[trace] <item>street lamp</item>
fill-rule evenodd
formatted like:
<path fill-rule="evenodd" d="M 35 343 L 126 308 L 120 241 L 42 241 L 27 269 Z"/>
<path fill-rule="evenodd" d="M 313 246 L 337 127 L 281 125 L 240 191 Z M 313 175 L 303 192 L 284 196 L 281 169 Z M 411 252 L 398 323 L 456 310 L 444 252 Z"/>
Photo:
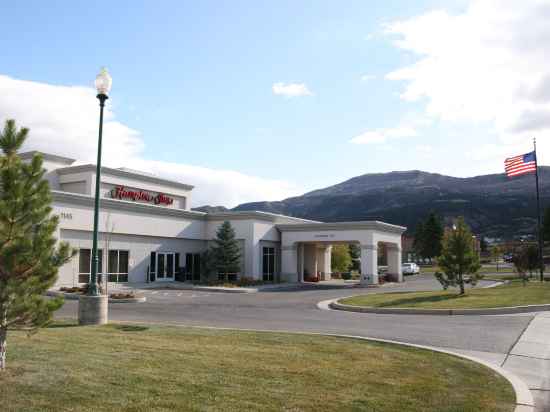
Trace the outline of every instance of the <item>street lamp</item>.
<path fill-rule="evenodd" d="M 102 141 L 103 117 L 105 102 L 108 98 L 112 83 L 112 79 L 107 70 L 103 67 L 100 72 L 96 77 L 95 81 L 95 85 L 98 93 L 97 97 L 100 103 L 100 112 L 99 129 L 98 146 L 96 170 L 95 195 L 94 214 L 93 240 L 92 253 L 92 260 L 91 275 L 88 290 L 88 295 L 95 296 L 100 295 L 97 279 L 97 275 L 99 271 L 99 260 L 97 242 L 98 244 L 98 230 L 100 193 L 101 171 Z"/>
<path fill-rule="evenodd" d="M 99 130 L 95 188 L 94 219 L 91 271 L 87 294 L 79 296 L 79 307 L 78 311 L 79 319 L 79 323 L 82 325 L 102 324 L 107 323 L 108 315 L 108 296 L 101 295 L 97 280 L 97 276 L 99 271 L 98 240 L 99 211 L 100 195 L 101 173 L 102 135 L 104 106 L 111 88 L 112 80 L 106 69 L 102 68 L 95 80 L 95 86 L 97 90 L 97 97 L 100 103 L 100 111 Z"/>

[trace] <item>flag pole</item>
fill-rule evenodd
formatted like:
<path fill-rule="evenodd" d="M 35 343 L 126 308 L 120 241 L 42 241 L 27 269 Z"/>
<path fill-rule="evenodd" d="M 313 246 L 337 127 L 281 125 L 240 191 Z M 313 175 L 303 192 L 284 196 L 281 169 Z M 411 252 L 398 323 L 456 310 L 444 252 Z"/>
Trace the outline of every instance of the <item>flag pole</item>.
<path fill-rule="evenodd" d="M 538 237 L 539 260 L 540 278 L 540 282 L 544 281 L 544 271 L 543 248 L 543 238 L 541 228 L 540 198 L 539 189 L 538 163 L 536 149 L 536 137 L 533 140 L 534 145 L 535 161 L 535 177 L 536 183 L 537 205 L 537 215 Z"/>

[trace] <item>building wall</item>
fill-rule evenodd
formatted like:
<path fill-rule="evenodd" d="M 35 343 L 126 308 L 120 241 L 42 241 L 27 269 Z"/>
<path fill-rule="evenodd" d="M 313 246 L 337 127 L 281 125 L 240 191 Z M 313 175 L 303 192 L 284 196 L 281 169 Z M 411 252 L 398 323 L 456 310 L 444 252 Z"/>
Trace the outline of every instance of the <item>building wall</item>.
<path fill-rule="evenodd" d="M 87 192 L 88 186 L 86 181 L 74 181 L 76 182 L 72 182 L 62 183 L 60 185 L 60 190 L 67 192 L 81 194 L 87 194 Z"/>
<path fill-rule="evenodd" d="M 206 241 L 160 237 L 118 234 L 103 232 L 99 234 L 98 248 L 103 250 L 103 273 L 107 272 L 107 250 L 124 250 L 129 251 L 129 272 L 128 281 L 135 283 L 146 282 L 151 252 L 172 252 L 180 254 L 180 267 L 185 266 L 185 253 L 202 253 L 206 248 Z M 71 246 L 77 250 L 81 248 L 92 249 L 92 233 L 88 231 L 61 229 L 60 234 L 60 240 L 69 242 Z M 77 254 L 70 262 L 62 267 L 59 273 L 58 285 L 74 285 L 78 284 L 79 264 L 79 258 Z"/>
<path fill-rule="evenodd" d="M 113 208 L 102 206 L 99 221 L 99 230 L 134 235 L 152 236 L 157 237 L 204 240 L 205 221 L 198 219 L 186 219 L 176 216 L 165 216 L 157 214 Z M 93 231 L 93 206 L 81 205 L 68 203 L 54 202 L 54 213 L 60 215 L 60 229 L 65 229 Z"/>

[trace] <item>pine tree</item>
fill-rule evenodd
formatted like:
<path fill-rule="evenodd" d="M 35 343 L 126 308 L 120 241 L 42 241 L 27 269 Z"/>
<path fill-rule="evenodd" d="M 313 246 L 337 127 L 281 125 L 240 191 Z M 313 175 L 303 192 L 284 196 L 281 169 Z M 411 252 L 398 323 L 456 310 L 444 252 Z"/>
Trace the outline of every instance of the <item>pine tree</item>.
<path fill-rule="evenodd" d="M 423 241 L 422 248 L 422 253 L 423 257 L 431 259 L 440 255 L 442 250 L 442 242 L 444 231 L 443 226 L 439 218 L 432 211 L 426 220 L 423 226 L 422 237 Z"/>
<path fill-rule="evenodd" d="M 542 230 L 543 240 L 546 241 L 550 241 L 550 207 L 546 207 L 544 211 L 543 222 Z"/>
<path fill-rule="evenodd" d="M 48 184 L 44 177 L 41 156 L 35 156 L 29 164 L 24 164 L 17 154 L 27 137 L 29 130 L 24 128 L 18 130 L 14 120 L 8 120 L 0 136 L 0 148 L 2 152 L 0 156 L 0 370 L 4 369 L 6 364 L 7 340 L 8 330 L 22 329 L 32 333 L 50 322 L 53 314 L 63 303 L 63 299 L 47 299 L 43 295 L 55 283 L 59 267 L 68 261 L 72 255 L 69 245 L 61 242 L 56 248 L 56 240 L 54 234 L 58 225 L 58 217 L 51 214 L 51 196 Z"/>
<path fill-rule="evenodd" d="M 413 248 L 414 250 L 416 255 L 422 259 L 426 257 L 423 255 L 424 251 L 424 223 L 421 221 L 417 223 L 416 228 L 414 233 Z"/>
<path fill-rule="evenodd" d="M 481 267 L 478 254 L 475 249 L 472 233 L 462 217 L 459 217 L 453 229 L 447 231 L 444 235 L 442 246 L 442 252 L 437 261 L 438 265 L 444 273 L 436 272 L 435 276 L 445 289 L 449 287 L 459 287 L 461 295 L 465 293 L 465 283 L 476 284 L 479 277 L 478 272 Z M 464 279 L 464 275 L 469 275 L 469 280 Z"/>
<path fill-rule="evenodd" d="M 223 274 L 225 279 L 229 273 L 238 273 L 240 270 L 240 264 L 241 256 L 239 244 L 235 236 L 235 232 L 229 221 L 225 221 L 218 229 L 216 238 L 214 241 L 215 243 L 211 251 L 211 256 L 213 261 L 213 265 L 219 274 Z"/>

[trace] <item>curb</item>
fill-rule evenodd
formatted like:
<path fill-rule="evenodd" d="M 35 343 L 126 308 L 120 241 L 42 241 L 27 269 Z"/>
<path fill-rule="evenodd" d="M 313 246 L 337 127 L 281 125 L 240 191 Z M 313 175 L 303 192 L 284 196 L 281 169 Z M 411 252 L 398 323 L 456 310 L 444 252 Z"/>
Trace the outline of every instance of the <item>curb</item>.
<path fill-rule="evenodd" d="M 516 375 L 498 366 L 476 357 L 455 352 L 445 349 L 424 345 L 415 344 L 391 340 L 353 335 L 326 333 L 277 330 L 221 327 L 203 326 L 167 323 L 164 325 L 204 329 L 221 330 L 251 332 L 281 333 L 290 334 L 296 334 L 316 336 L 324 336 L 353 339 L 392 344 L 433 351 L 465 359 L 482 365 L 494 371 L 506 379 L 512 386 L 515 393 L 516 403 L 515 412 L 535 412 L 535 403 L 531 392 L 527 385 Z M 144 322 L 114 322 L 116 323 L 139 324 Z M 145 322 L 145 324 L 161 324 L 163 323 Z M 325 303 L 329 301 L 322 301 L 318 305 Z"/>
<path fill-rule="evenodd" d="M 200 291 L 222 293 L 254 293 L 259 291 L 255 288 L 249 288 L 239 287 L 231 288 L 202 286 L 180 285 L 173 285 L 169 283 L 164 284 L 166 285 L 151 287 L 138 288 L 136 289 L 149 290 L 167 289 L 176 290 L 183 290 Z"/>
<path fill-rule="evenodd" d="M 529 305 L 509 307 L 470 309 L 426 309 L 404 308 L 363 307 L 351 305 L 342 304 L 337 301 L 347 298 L 341 298 L 328 301 L 328 306 L 330 309 L 344 311 L 360 313 L 387 314 L 423 315 L 443 315 L 447 316 L 452 315 L 500 315 L 507 314 L 530 313 L 535 312 L 550 311 L 550 304 Z"/>
<path fill-rule="evenodd" d="M 56 297 L 62 296 L 67 300 L 78 300 L 81 294 L 73 293 L 67 293 L 55 291 L 47 291 L 46 294 L 47 296 Z M 141 296 L 139 297 L 131 298 L 117 299 L 109 298 L 108 301 L 110 303 L 141 303 L 146 302 L 146 296 Z"/>

